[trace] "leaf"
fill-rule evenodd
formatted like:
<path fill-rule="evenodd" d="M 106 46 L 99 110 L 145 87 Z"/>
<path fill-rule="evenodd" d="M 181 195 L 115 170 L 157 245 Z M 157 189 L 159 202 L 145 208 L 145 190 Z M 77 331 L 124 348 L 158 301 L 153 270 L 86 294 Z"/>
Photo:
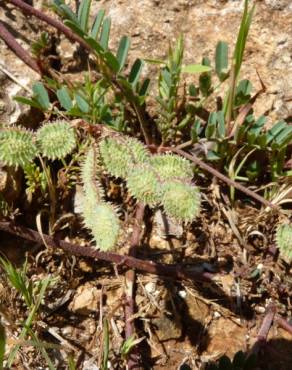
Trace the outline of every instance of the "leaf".
<path fill-rule="evenodd" d="M 32 99 L 27 98 L 22 96 L 16 96 L 15 95 L 14 100 L 22 104 L 25 104 L 41 110 L 42 110 L 42 108 L 40 104 L 36 101 Z"/>
<path fill-rule="evenodd" d="M 57 90 L 56 94 L 61 105 L 65 110 L 69 111 L 73 106 L 73 104 L 68 91 L 67 86 L 66 88 L 65 86 L 60 89 Z"/>
<path fill-rule="evenodd" d="M 211 112 L 213 113 L 210 113 L 208 121 L 205 132 L 206 138 L 210 139 L 214 135 L 216 128 L 217 117 L 217 113 L 215 112 Z"/>
<path fill-rule="evenodd" d="M 102 46 L 94 39 L 85 35 L 84 38 L 85 40 L 92 49 L 99 55 L 103 56 L 104 52 L 104 50 Z"/>
<path fill-rule="evenodd" d="M 119 67 L 120 67 L 119 63 L 117 59 L 110 51 L 106 51 L 103 55 L 105 61 L 112 71 L 116 73 L 119 71 Z"/>
<path fill-rule="evenodd" d="M 147 62 L 145 63 L 154 64 L 159 64 L 159 65 L 161 64 L 166 65 L 167 63 L 165 61 L 157 59 L 150 59 L 146 58 L 146 60 L 144 57 L 143 61 Z"/>
<path fill-rule="evenodd" d="M 143 62 L 141 59 L 136 59 L 132 67 L 129 75 L 128 80 L 132 86 L 134 89 L 140 77 L 144 63 Z"/>
<path fill-rule="evenodd" d="M 81 28 L 84 32 L 87 32 L 89 16 L 90 8 L 91 4 L 91 0 L 83 0 L 79 6 L 78 11 L 78 21 Z"/>
<path fill-rule="evenodd" d="M 108 16 L 104 21 L 102 25 L 102 28 L 100 37 L 99 42 L 102 47 L 104 50 L 108 49 L 109 33 L 110 35 L 111 20 Z"/>
<path fill-rule="evenodd" d="M 236 94 L 241 94 L 245 96 L 251 95 L 250 94 L 252 89 L 252 85 L 250 81 L 248 79 L 244 79 L 239 82 L 239 83 L 236 90 Z"/>
<path fill-rule="evenodd" d="M 225 127 L 225 123 L 224 112 L 222 111 L 218 111 L 217 114 L 217 121 L 218 123 L 217 128 L 218 136 L 223 139 L 225 136 L 225 131 L 226 133 Z"/>
<path fill-rule="evenodd" d="M 61 4 L 58 8 L 60 9 L 63 14 L 63 17 L 69 19 L 67 20 L 71 20 L 73 23 L 78 24 L 78 20 L 75 14 L 71 9 L 71 8 L 64 4 Z"/>
<path fill-rule="evenodd" d="M 211 71 L 213 69 L 209 66 L 208 66 L 200 64 L 191 64 L 182 67 L 182 72 L 185 73 L 189 73 L 193 74 L 207 72 Z"/>
<path fill-rule="evenodd" d="M 85 33 L 80 27 L 78 24 L 79 23 L 75 23 L 70 20 L 66 20 L 65 19 L 64 24 L 68 27 L 75 33 L 82 38 L 86 37 L 85 36 Z"/>
<path fill-rule="evenodd" d="M 205 72 L 201 74 L 199 78 L 199 85 L 200 91 L 201 91 L 203 96 L 207 96 L 210 94 L 211 90 L 212 81 L 211 80 L 211 73 L 209 72 Z M 205 57 L 202 60 L 202 65 L 209 67 L 210 67 L 210 62 L 209 58 Z"/>
<path fill-rule="evenodd" d="M 191 83 L 188 88 L 189 90 L 189 95 L 193 97 L 199 96 L 198 95 L 198 91 L 197 87 L 193 84 Z"/>
<path fill-rule="evenodd" d="M 282 120 L 278 122 L 267 132 L 267 144 L 268 144 L 284 129 L 287 125 L 285 121 Z"/>
<path fill-rule="evenodd" d="M 100 9 L 97 14 L 94 21 L 91 31 L 90 36 L 94 39 L 96 40 L 103 20 L 104 19 L 105 11 L 104 9 Z"/>
<path fill-rule="evenodd" d="M 226 77 L 228 70 L 228 45 L 226 42 L 220 41 L 217 45 L 216 49 L 215 64 L 215 69 L 220 81 L 223 81 Z"/>
<path fill-rule="evenodd" d="M 216 151 L 210 150 L 209 149 L 206 157 L 208 161 L 217 161 L 221 159 L 221 158 Z"/>
<path fill-rule="evenodd" d="M 130 46 L 130 38 L 126 36 L 123 36 L 120 41 L 119 46 L 117 53 L 117 59 L 119 63 L 119 71 L 121 71 L 125 64 L 128 53 Z"/>
<path fill-rule="evenodd" d="M 191 136 L 192 142 L 196 142 L 198 141 L 198 137 L 200 133 L 201 129 L 201 121 L 198 119 L 196 119 L 192 127 L 191 128 Z"/>
<path fill-rule="evenodd" d="M 287 126 L 278 134 L 274 140 L 274 144 L 278 147 L 280 147 L 291 142 L 292 138 L 292 126 Z"/>
<path fill-rule="evenodd" d="M 89 106 L 85 99 L 83 98 L 78 94 L 76 94 L 75 97 L 78 108 L 84 113 L 88 113 L 89 111 Z"/>
<path fill-rule="evenodd" d="M 255 7 L 255 5 L 254 4 L 252 8 L 249 13 L 248 10 L 248 0 L 245 0 L 244 7 L 244 11 L 241 22 L 240 28 L 239 30 L 233 58 L 235 59 L 235 78 L 238 76 L 241 66 L 243 58 L 243 55 L 247 38 L 252 18 Z"/>
<path fill-rule="evenodd" d="M 38 83 L 33 84 L 32 88 L 34 95 L 35 98 L 38 102 L 42 108 L 44 110 L 48 110 L 50 106 L 50 103 L 48 93 L 46 89 L 42 83 L 40 82 L 36 82 Z"/>
<path fill-rule="evenodd" d="M 150 84 L 150 80 L 151 79 L 147 78 L 143 81 L 141 88 L 140 86 L 139 95 L 139 96 L 143 96 L 143 97 L 147 95 L 149 88 Z"/>

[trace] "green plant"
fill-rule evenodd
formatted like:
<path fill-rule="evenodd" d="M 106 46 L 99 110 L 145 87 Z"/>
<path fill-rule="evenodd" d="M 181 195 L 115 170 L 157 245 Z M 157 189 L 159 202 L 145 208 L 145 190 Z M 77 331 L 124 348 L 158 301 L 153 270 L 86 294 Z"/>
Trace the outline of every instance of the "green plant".
<path fill-rule="evenodd" d="M 292 225 L 288 223 L 284 223 L 279 225 L 278 225 L 276 233 L 276 242 L 278 249 L 279 247 L 280 254 L 289 264 L 292 260 Z"/>
<path fill-rule="evenodd" d="M 174 155 L 167 154 L 152 156 L 138 140 L 131 138 L 117 135 L 114 137 L 102 139 L 99 144 L 100 159 L 98 159 L 96 150 L 93 145 L 86 154 L 81 173 L 84 195 L 82 203 L 84 223 L 91 231 L 97 246 L 102 250 L 112 249 L 115 245 L 119 234 L 119 224 L 117 215 L 113 206 L 104 201 L 104 193 L 99 180 L 101 173 L 101 164 L 111 175 L 125 179 L 129 194 L 139 201 L 152 207 L 162 205 L 167 215 L 181 222 L 190 222 L 199 215 L 200 207 L 200 192 L 191 182 L 193 174 L 191 164 L 186 160 Z M 96 165 L 99 160 L 100 164 Z"/>
<path fill-rule="evenodd" d="M 44 162 L 41 160 L 43 167 L 43 172 L 33 161 L 37 156 L 41 159 L 46 157 L 52 160 L 59 159 L 63 160 L 77 145 L 76 135 L 73 129 L 68 122 L 60 120 L 53 122 L 49 122 L 44 125 L 35 132 L 28 131 L 20 127 L 2 127 L 0 133 L 0 159 L 5 165 L 22 167 L 27 181 L 28 189 L 33 193 L 38 186 L 44 191 L 48 183 L 48 171 L 44 166 Z"/>
<path fill-rule="evenodd" d="M 36 319 L 47 289 L 56 282 L 56 278 L 49 276 L 38 281 L 33 282 L 27 275 L 27 262 L 24 263 L 21 269 L 15 268 L 11 262 L 1 257 L 0 258 L 0 264 L 10 285 L 17 290 L 20 296 L 24 301 L 29 311 L 27 318 L 22 324 L 22 330 L 18 337 L 19 342 L 24 341 L 29 334 L 33 333 L 32 327 Z M 14 361 L 15 356 L 20 347 L 20 343 L 14 346 L 9 354 L 7 361 L 7 367 L 11 367 Z"/>
<path fill-rule="evenodd" d="M 97 175 L 96 154 L 93 146 L 88 152 L 82 167 L 82 178 L 84 194 L 82 205 L 82 210 L 85 226 L 90 229 L 96 243 L 97 247 L 104 251 L 108 250 L 113 248 L 117 240 L 119 232 L 119 221 L 113 206 L 103 201 L 103 191 L 100 185 L 96 179 Z"/>

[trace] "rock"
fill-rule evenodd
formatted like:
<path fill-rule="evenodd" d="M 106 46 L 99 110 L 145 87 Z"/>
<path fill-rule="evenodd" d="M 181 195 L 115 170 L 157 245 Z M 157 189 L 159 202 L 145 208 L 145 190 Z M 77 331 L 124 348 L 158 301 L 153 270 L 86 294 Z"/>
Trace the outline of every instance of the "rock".
<path fill-rule="evenodd" d="M 172 317 L 171 318 L 165 315 L 162 315 L 162 316 L 158 318 L 154 318 L 151 323 L 154 326 L 155 332 L 157 336 L 160 341 L 164 341 L 172 339 L 178 339 L 182 336 L 182 331 L 181 322 L 177 320 L 174 316 Z"/>
<path fill-rule="evenodd" d="M 155 213 L 154 217 L 155 223 L 157 227 L 157 233 L 159 237 L 164 238 L 170 237 L 174 237 L 178 238 L 182 236 L 183 232 L 183 228 L 182 225 L 173 221 L 168 217 L 159 209 Z"/>
<path fill-rule="evenodd" d="M 223 317 L 219 317 L 218 319 L 212 321 L 208 332 L 209 340 L 205 355 L 212 355 L 217 353 L 219 357 L 225 354 L 229 357 L 233 359 L 234 354 L 240 350 L 245 351 L 246 347 L 246 341 L 247 329 L 238 325 L 231 320 Z"/>
<path fill-rule="evenodd" d="M 96 312 L 99 308 L 100 301 L 101 297 L 101 290 L 100 290 L 93 286 L 89 283 L 84 284 L 86 285 L 79 286 L 73 299 L 69 306 L 69 310 L 70 310 L 76 313 L 84 315 L 87 315 L 92 312 Z"/>

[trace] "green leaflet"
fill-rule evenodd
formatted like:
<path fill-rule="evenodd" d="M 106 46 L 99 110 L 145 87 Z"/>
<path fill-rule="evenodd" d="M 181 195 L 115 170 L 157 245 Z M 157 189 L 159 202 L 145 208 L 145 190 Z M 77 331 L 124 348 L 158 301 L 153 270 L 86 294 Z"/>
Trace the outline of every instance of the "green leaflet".
<path fill-rule="evenodd" d="M 292 224 L 280 224 L 277 229 L 276 234 L 276 242 L 278 249 L 279 247 L 280 254 L 289 264 L 292 260 Z"/>

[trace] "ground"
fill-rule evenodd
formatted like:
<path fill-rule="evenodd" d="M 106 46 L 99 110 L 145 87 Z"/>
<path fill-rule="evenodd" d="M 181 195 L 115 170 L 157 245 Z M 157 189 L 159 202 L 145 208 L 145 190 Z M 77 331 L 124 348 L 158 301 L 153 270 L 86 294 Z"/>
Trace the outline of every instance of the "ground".
<path fill-rule="evenodd" d="M 276 250 L 274 237 L 278 216 L 252 202 L 248 204 L 241 196 L 233 206 L 228 202 L 228 188 L 212 179 L 200 179 L 199 184 L 204 190 L 202 212 L 198 221 L 183 230 L 176 229 L 176 236 L 166 237 L 158 216 L 148 215 L 154 222 L 153 228 L 146 224 L 136 257 L 167 263 L 194 264 L 205 271 L 216 274 L 214 284 L 165 278 L 139 272 L 136 277 L 135 322 L 138 337 L 143 339 L 138 346 L 142 361 L 142 369 L 203 369 L 207 362 L 216 360 L 225 354 L 232 358 L 237 351 L 249 352 L 255 343 L 269 304 L 275 304 L 279 315 L 289 321 L 292 315 L 291 296 L 292 287 L 291 266 L 280 258 Z M 69 255 L 59 250 L 47 248 L 1 232 L 0 249 L 14 263 L 21 264 L 27 255 L 29 277 L 33 280 L 43 279 L 50 274 L 59 278 L 44 302 L 36 329 L 43 340 L 62 346 L 49 352 L 58 369 L 66 369 L 67 353 L 73 352 L 80 369 L 93 370 L 100 367 L 104 327 L 102 318 L 107 317 L 110 328 L 110 368 L 125 368 L 120 353 L 125 329 L 124 310 L 125 267 Z M 185 63 L 198 63 L 204 54 L 213 58 L 217 40 L 227 41 L 232 49 L 240 20 L 243 1 L 131 0 L 104 0 L 92 3 L 94 9 L 105 8 L 112 19 L 112 46 L 115 47 L 120 36 L 126 34 L 132 37 L 131 59 L 142 57 L 164 59 L 169 46 L 182 32 L 185 38 Z M 266 87 L 266 92 L 261 94 L 255 105 L 256 115 L 267 114 L 271 123 L 279 119 L 291 120 L 292 61 L 291 56 L 292 7 L 290 0 L 266 0 L 256 2 L 256 11 L 245 54 L 242 76 L 253 81 L 255 92 L 260 89 L 259 75 Z M 0 40 L 0 77 L 2 88 L 0 95 L 0 107 L 1 121 L 12 124 L 20 123 L 31 129 L 37 127 L 41 119 L 37 113 L 12 101 L 12 96 L 24 94 L 39 77 L 25 65 Z M 274 321 L 259 361 L 258 369 L 289 370 L 292 362 L 292 336 Z M 26 49 L 40 31 L 48 29 L 46 25 L 33 18 L 28 19 L 4 1 L 0 2 L 0 18 Z M 0 313 L 9 330 L 8 351 L 15 343 L 15 335 L 19 329 L 15 324 L 25 318 L 27 313 L 22 302 L 8 285 L 3 273 L 0 277 Z M 35 229 L 35 213 L 27 214 L 22 199 L 22 176 L 0 165 L 0 190 L 7 193 L 12 200 L 23 205 L 18 221 Z M 56 34 L 56 48 L 54 56 L 59 59 L 61 72 L 70 78 L 79 79 L 81 74 L 72 55 L 76 48 L 62 36 Z M 27 345 L 21 348 L 14 369 L 43 369 L 46 365 L 44 359 L 34 347 Z M 58 232 L 58 237 L 82 244 L 87 235 L 74 229 L 74 222 Z M 127 254 L 129 249 L 129 238 L 125 237 L 118 253 Z M 125 236 L 130 236 L 134 226 L 132 221 L 124 222 Z M 74 193 L 70 193 L 71 199 L 64 209 L 74 214 L 73 201 Z M 111 187 L 120 193 L 125 190 L 114 180 Z M 150 66 L 145 69 L 145 74 L 153 75 L 156 67 Z M 126 211 L 131 219 L 134 206 L 130 202 Z M 17 79 L 16 83 L 9 78 L 7 70 Z M 35 1 L 35 6 L 41 9 L 43 1 Z M 11 189 L 11 181 L 15 181 L 15 188 Z"/>

